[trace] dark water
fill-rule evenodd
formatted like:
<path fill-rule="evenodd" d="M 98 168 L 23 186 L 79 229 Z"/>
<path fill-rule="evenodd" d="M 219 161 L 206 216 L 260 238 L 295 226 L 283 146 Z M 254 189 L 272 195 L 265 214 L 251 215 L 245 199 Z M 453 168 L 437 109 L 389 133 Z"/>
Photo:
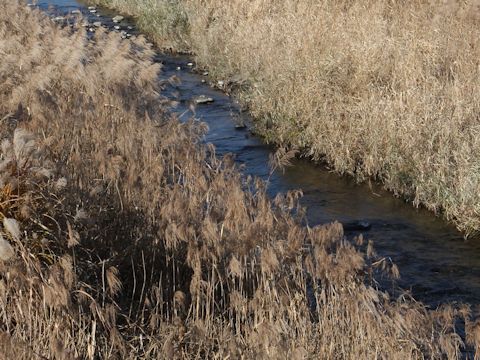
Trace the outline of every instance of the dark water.
<path fill-rule="evenodd" d="M 305 160 L 296 160 L 293 167 L 288 168 L 284 173 L 275 173 L 269 180 L 269 191 L 271 195 L 293 189 L 303 189 L 304 196 L 301 202 L 306 208 L 309 226 L 337 220 L 345 224 L 349 236 L 362 232 L 366 238 L 374 241 L 377 253 L 390 258 L 398 265 L 401 275 L 400 286 L 411 291 L 416 298 L 432 306 L 445 302 L 465 302 L 473 304 L 480 304 L 480 239 L 465 241 L 460 233 L 453 227 L 427 211 L 417 209 L 384 191 L 378 186 L 370 187 L 364 184 L 356 184 L 352 179 L 334 174 L 323 168 Z M 157 60 L 163 64 L 163 77 L 167 78 L 174 75 L 181 79 L 181 84 L 166 90 L 180 102 L 176 110 L 184 120 L 192 116 L 189 106 L 193 97 L 205 95 L 214 99 L 214 103 L 197 105 L 195 116 L 208 124 L 210 130 L 205 140 L 214 144 L 218 154 L 234 153 L 239 164 L 244 164 L 244 173 L 267 179 L 269 174 L 268 159 L 273 149 L 251 134 L 248 129 L 237 129 L 235 117 L 242 117 L 247 124 L 251 121 L 233 100 L 220 91 L 213 89 L 205 82 L 207 78 L 191 70 L 187 64 L 192 60 L 185 56 L 173 56 L 158 53 Z M 99 9 L 100 17 L 89 12 L 81 1 L 69 0 L 38 1 L 39 6 L 45 9 L 52 5 L 50 12 L 60 15 L 79 8 L 92 21 L 100 21 L 111 29 L 114 25 L 110 19 L 117 13 Z M 119 24 L 122 31 L 134 23 L 126 19 Z M 368 228 L 360 230 L 359 222 L 369 223 Z M 132 28 L 129 33 L 136 32 Z"/>

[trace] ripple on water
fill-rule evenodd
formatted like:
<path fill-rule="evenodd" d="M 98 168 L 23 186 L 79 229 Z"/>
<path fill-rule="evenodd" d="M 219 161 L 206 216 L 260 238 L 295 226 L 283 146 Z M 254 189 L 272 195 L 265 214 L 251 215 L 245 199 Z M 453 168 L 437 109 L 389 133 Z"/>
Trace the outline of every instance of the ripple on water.
<path fill-rule="evenodd" d="M 278 171 L 270 177 L 268 166 L 269 156 L 273 150 L 258 139 L 235 129 L 236 118 L 241 115 L 243 120 L 251 124 L 249 117 L 241 113 L 238 105 L 224 94 L 205 83 L 205 77 L 196 73 L 194 67 L 185 65 L 193 61 L 189 57 L 158 54 L 155 59 L 163 64 L 163 78 L 177 76 L 182 83 L 166 89 L 166 94 L 176 94 L 179 103 L 176 110 L 180 114 L 184 113 L 182 121 L 194 115 L 189 110 L 191 100 L 202 94 L 214 98 L 215 102 L 197 108 L 195 115 L 208 123 L 210 130 L 204 140 L 216 145 L 218 154 L 234 153 L 237 162 L 245 165 L 244 172 L 269 180 L 269 194 L 273 195 L 293 189 L 302 189 L 305 195 L 302 204 L 307 207 L 308 222 L 310 226 L 336 220 L 346 223 L 346 231 L 355 234 L 363 232 L 366 238 L 374 241 L 377 252 L 383 256 L 392 258 L 398 265 L 402 276 L 399 284 L 406 289 L 411 289 L 414 296 L 432 306 L 448 301 L 480 302 L 480 241 L 464 241 L 461 234 L 454 228 L 425 210 L 419 210 L 386 192 L 376 185 L 357 184 L 350 178 L 333 174 L 325 168 L 304 160 L 294 160 L 294 166 L 284 172 Z M 67 13 L 80 7 L 85 16 L 113 27 L 112 17 L 119 14 L 99 9 L 100 18 L 84 10 L 83 3 L 72 0 L 39 1 L 40 6 L 45 9 L 50 5 L 56 5 L 55 14 Z M 352 225 L 367 222 L 371 225 L 363 229 Z M 134 25 L 124 18 L 121 24 L 123 28 Z"/>

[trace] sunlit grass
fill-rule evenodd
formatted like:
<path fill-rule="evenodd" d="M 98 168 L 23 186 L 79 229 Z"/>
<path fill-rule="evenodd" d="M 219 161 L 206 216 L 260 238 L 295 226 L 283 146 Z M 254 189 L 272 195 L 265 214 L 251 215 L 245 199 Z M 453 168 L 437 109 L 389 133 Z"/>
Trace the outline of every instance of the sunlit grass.
<path fill-rule="evenodd" d="M 119 36 L 98 30 L 92 42 L 87 40 L 83 29 L 61 30 L 40 14 L 12 0 L 0 0 L 0 55 L 0 105 L 2 226 L 0 232 L 0 356 L 9 359 L 118 359 L 240 358 L 249 359 L 286 358 L 360 359 L 385 358 L 391 359 L 458 358 L 463 345 L 454 328 L 455 321 L 466 322 L 468 344 L 478 343 L 479 324 L 468 307 L 445 306 L 431 311 L 405 294 L 396 300 L 375 288 L 374 275 L 380 273 L 394 280 L 400 273 L 388 259 L 378 258 L 360 236 L 352 242 L 346 240 L 340 223 L 327 224 L 311 228 L 302 226 L 301 211 L 296 211 L 299 192 L 290 192 L 269 201 L 263 181 L 243 179 L 229 158 L 217 159 L 212 146 L 200 144 L 206 126 L 194 121 L 183 124 L 165 110 L 171 104 L 161 96 L 161 85 L 156 81 L 160 67 L 152 62 L 153 52 L 141 37 L 133 45 Z M 276 167 L 287 164 L 288 152 L 273 160 Z"/>
<path fill-rule="evenodd" d="M 441 213 L 467 235 L 476 234 L 480 229 L 480 162 L 479 119 L 479 65 L 480 12 L 476 1 L 401 1 L 371 0 L 367 1 L 261 0 L 246 1 L 194 0 L 160 1 L 153 6 L 147 1 L 104 0 L 105 3 L 137 15 L 140 23 L 152 25 L 146 30 L 163 40 L 166 24 L 155 13 L 158 7 L 170 9 L 172 14 L 186 14 L 189 24 L 170 33 L 170 42 L 182 39 L 195 54 L 199 63 L 209 68 L 211 75 L 232 85 L 242 82 L 239 96 L 257 119 L 257 129 L 269 141 L 302 149 L 304 155 L 327 162 L 338 172 L 351 174 L 359 179 L 374 178 L 384 183 L 392 192 L 404 196 L 416 206 L 424 206 L 437 213 Z"/>

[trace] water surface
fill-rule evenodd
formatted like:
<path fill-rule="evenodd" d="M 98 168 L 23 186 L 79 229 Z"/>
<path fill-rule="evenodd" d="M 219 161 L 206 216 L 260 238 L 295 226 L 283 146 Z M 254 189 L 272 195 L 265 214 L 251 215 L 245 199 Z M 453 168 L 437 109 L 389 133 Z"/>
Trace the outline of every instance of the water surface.
<path fill-rule="evenodd" d="M 302 159 L 294 161 L 294 165 L 284 172 L 278 172 L 269 178 L 268 159 L 273 149 L 251 134 L 248 129 L 239 129 L 235 127 L 240 116 L 247 124 L 252 122 L 247 114 L 241 112 L 237 103 L 223 93 L 210 87 L 207 78 L 194 72 L 188 64 L 193 60 L 187 57 L 159 53 L 156 60 L 163 64 L 162 78 L 167 78 L 174 75 L 181 79 L 181 83 L 166 89 L 166 94 L 180 102 L 176 110 L 184 121 L 193 115 L 189 109 L 193 97 L 205 95 L 214 99 L 214 103 L 196 106 L 195 116 L 208 124 L 209 130 L 205 140 L 214 144 L 219 155 L 233 153 L 238 163 L 243 165 L 245 173 L 269 180 L 269 193 L 273 196 L 277 193 L 300 188 L 304 194 L 301 203 L 307 210 L 307 219 L 310 226 L 338 220 L 346 225 L 347 235 L 352 236 L 362 232 L 366 238 L 374 241 L 377 253 L 390 258 L 398 265 L 401 275 L 400 286 L 411 291 L 416 298 L 432 306 L 445 302 L 467 302 L 473 304 L 480 304 L 480 240 L 465 241 L 461 233 L 440 218 L 425 210 L 415 208 L 385 191 L 378 185 L 371 187 L 364 184 L 358 184 L 350 178 L 336 175 L 325 168 Z M 91 22 L 101 20 L 105 26 L 113 28 L 112 17 L 117 13 L 104 9 L 92 15 L 81 1 L 69 0 L 38 1 L 39 6 L 45 9 L 52 5 L 50 12 L 57 15 L 67 13 L 79 8 Z M 119 24 L 124 31 L 135 33 L 134 29 L 126 28 L 134 25 L 130 18 Z M 362 230 L 356 225 L 360 222 L 368 223 L 370 228 Z"/>

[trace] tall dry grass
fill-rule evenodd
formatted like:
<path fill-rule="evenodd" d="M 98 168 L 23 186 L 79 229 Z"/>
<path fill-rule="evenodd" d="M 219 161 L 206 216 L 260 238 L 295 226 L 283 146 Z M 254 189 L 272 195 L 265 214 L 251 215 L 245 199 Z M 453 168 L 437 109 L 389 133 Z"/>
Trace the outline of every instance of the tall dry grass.
<path fill-rule="evenodd" d="M 207 66 L 214 77 L 242 84 L 239 95 L 257 118 L 257 129 L 270 141 L 304 149 L 304 155 L 326 162 L 339 172 L 353 175 L 360 179 L 374 178 L 384 183 L 391 191 L 444 216 L 469 236 L 480 230 L 479 95 L 479 27 L 480 11 L 478 1 L 402 1 L 380 0 L 356 1 L 274 0 L 231 1 L 209 0 L 156 1 L 157 6 L 167 7 L 174 2 L 170 17 L 186 13 L 188 17 L 188 47 L 195 53 L 200 64 Z M 148 1 L 104 0 L 103 2 L 137 15 L 144 22 Z M 154 27 L 153 34 L 165 33 Z"/>
<path fill-rule="evenodd" d="M 151 61 L 153 54 L 143 39 L 123 42 L 118 35 L 98 31 L 90 42 L 82 29 L 59 29 L 47 18 L 16 1 L 0 0 L 0 55 L 0 131 L 1 135 L 0 210 L 0 356 L 7 359 L 190 358 L 285 358 L 366 359 L 459 358 L 463 344 L 453 325 L 457 318 L 465 322 L 468 343 L 478 349 L 480 325 L 474 310 L 445 306 L 433 312 L 404 294 L 396 300 L 376 289 L 373 274 L 380 270 L 385 276 L 398 277 L 398 269 L 386 260 L 377 258 L 369 243 L 366 256 L 361 253 L 362 237 L 351 243 L 345 239 L 340 223 L 307 228 L 301 226 L 302 209 L 297 209 L 299 192 L 280 195 L 271 203 L 260 180 L 242 179 L 229 157 L 217 159 L 214 148 L 200 143 L 205 126 L 194 121 L 184 124 L 164 111 L 168 101 L 161 96 L 161 87 L 156 78 L 160 67 Z"/>
<path fill-rule="evenodd" d="M 175 51 L 184 51 L 188 49 L 188 45 L 187 41 L 189 29 L 188 17 L 182 4 L 177 1 L 140 0 L 127 1 L 123 0 L 95 0 L 86 2 L 110 7 L 118 10 L 125 14 L 135 16 L 136 20 L 136 25 L 142 32 L 154 37 L 155 42 L 162 45 L 164 49 L 169 49 Z"/>

